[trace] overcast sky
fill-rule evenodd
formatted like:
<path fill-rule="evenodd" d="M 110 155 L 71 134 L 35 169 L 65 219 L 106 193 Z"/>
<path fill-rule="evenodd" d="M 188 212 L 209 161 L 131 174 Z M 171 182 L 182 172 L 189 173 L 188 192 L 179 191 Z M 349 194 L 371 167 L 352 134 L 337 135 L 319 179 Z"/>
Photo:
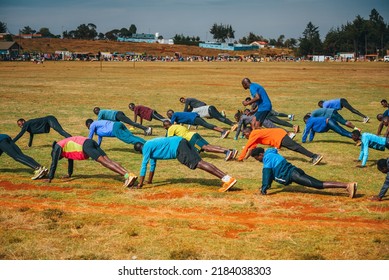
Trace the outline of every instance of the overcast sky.
<path fill-rule="evenodd" d="M 257 35 L 261 35 L 268 39 L 272 38 L 276 39 L 282 34 L 287 38 L 299 38 L 310 20 L 318 29 L 323 40 L 329 30 L 350 22 L 358 15 L 368 20 L 371 11 L 374 7 L 380 14 L 386 23 L 389 23 L 389 0 L 135 0 L 8 0 L 0 0 L 0 21 L 7 24 L 9 32 L 16 34 L 27 25 L 38 31 L 43 27 L 47 27 L 54 35 L 62 35 L 62 31 L 68 31 L 75 30 L 80 24 L 94 23 L 97 27 L 97 32 L 105 33 L 113 29 L 128 28 L 132 24 L 136 25 L 138 33 L 158 33 L 165 38 L 170 38 L 177 34 L 183 34 L 187 36 L 198 36 L 203 40 L 212 40 L 209 30 L 214 23 L 231 25 L 235 32 L 235 39 L 239 39 L 251 32 Z"/>

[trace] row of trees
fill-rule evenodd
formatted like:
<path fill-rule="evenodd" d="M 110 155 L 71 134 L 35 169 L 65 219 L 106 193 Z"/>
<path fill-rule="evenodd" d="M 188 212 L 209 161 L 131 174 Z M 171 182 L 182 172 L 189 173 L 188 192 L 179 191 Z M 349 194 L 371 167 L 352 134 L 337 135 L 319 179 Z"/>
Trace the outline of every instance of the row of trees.
<path fill-rule="evenodd" d="M 262 41 L 280 48 L 290 48 L 295 49 L 297 55 L 303 56 L 315 54 L 319 54 L 334 55 L 339 52 L 351 52 L 361 55 L 376 53 L 383 55 L 385 50 L 389 50 L 389 25 L 385 23 L 383 17 L 374 8 L 369 15 L 369 19 L 365 19 L 358 15 L 355 20 L 339 27 L 330 29 L 323 42 L 320 38 L 319 27 L 315 26 L 312 22 L 309 22 L 299 39 L 291 38 L 285 39 L 285 35 L 281 35 L 276 39 L 267 39 L 260 35 L 257 35 L 251 32 L 246 36 L 238 40 L 239 43 L 245 44 L 249 44 L 255 41 Z M 91 23 L 87 24 L 82 24 L 74 30 L 63 32 L 62 37 L 70 39 L 98 40 L 117 40 L 118 37 L 129 37 L 137 32 L 137 27 L 133 24 L 128 28 L 114 29 L 105 33 L 98 33 L 96 25 Z M 219 24 L 214 23 L 209 30 L 215 40 L 221 42 L 232 41 L 235 37 L 235 32 L 231 25 Z M 196 36 L 189 37 L 182 34 L 176 34 L 173 39 L 175 43 L 192 45 L 200 43 L 200 38 Z M 53 35 L 48 28 L 43 27 L 38 31 L 43 37 L 60 38 L 60 35 Z M 38 32 L 27 25 L 18 32 L 25 34 L 34 34 Z M 0 33 L 7 33 L 7 27 L 5 23 L 0 22 Z"/>

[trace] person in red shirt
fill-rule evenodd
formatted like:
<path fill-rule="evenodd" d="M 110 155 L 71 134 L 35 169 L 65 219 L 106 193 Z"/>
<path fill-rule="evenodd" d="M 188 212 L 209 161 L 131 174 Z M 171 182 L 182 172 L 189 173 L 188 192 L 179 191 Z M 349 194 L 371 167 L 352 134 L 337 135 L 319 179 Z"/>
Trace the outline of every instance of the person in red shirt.
<path fill-rule="evenodd" d="M 137 118 L 139 115 L 140 119 L 140 122 L 138 123 L 142 124 L 143 120 L 144 119 L 148 121 L 150 121 L 153 119 L 163 122 L 163 121 L 167 119 L 165 118 L 157 112 L 157 111 L 145 106 L 141 105 L 135 105 L 134 103 L 130 103 L 128 106 L 130 110 L 134 112 L 134 121 L 137 122 Z"/>
<path fill-rule="evenodd" d="M 47 182 L 50 183 L 54 177 L 59 159 L 68 158 L 68 173 L 67 178 L 71 177 L 73 173 L 74 160 L 87 160 L 89 157 L 98 162 L 105 167 L 123 176 L 125 180 L 124 187 L 129 187 L 133 185 L 138 177 L 131 173 L 130 173 L 118 163 L 110 159 L 95 141 L 82 136 L 75 136 L 66 138 L 58 142 L 53 142 L 51 155 L 52 161 Z"/>
<path fill-rule="evenodd" d="M 272 128 L 256 129 L 254 130 L 250 127 L 248 127 L 243 130 L 244 137 L 249 140 L 248 141 L 237 160 L 242 161 L 248 156 L 246 156 L 248 152 L 257 147 L 258 144 L 267 145 L 280 149 L 282 147 L 289 149 L 302 154 L 310 158 L 311 158 L 313 166 L 317 164 L 322 160 L 323 156 L 321 155 L 312 153 L 290 138 L 285 130 L 280 128 Z"/>

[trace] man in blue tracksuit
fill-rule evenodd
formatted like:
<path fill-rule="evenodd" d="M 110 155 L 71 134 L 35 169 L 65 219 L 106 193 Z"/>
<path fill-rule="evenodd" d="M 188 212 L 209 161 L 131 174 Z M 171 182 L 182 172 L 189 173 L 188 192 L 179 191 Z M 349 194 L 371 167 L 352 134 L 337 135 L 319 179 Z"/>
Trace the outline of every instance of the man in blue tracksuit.
<path fill-rule="evenodd" d="M 249 89 L 251 96 L 251 100 L 246 100 L 242 101 L 243 106 L 247 106 L 256 103 L 257 105 L 257 110 L 255 114 L 254 113 L 255 119 L 253 120 L 252 127 L 257 128 L 261 127 L 264 121 L 272 109 L 272 104 L 268 95 L 265 89 L 260 85 L 256 83 L 252 83 L 247 77 L 242 80 L 242 85 L 245 90 Z"/>
<path fill-rule="evenodd" d="M 344 108 L 348 109 L 351 113 L 355 114 L 363 118 L 363 122 L 366 123 L 371 119 L 367 116 L 363 114 L 356 109 L 344 98 L 339 98 L 337 99 L 325 100 L 321 100 L 316 104 L 321 108 L 329 108 L 337 110 L 341 110 Z"/>
<path fill-rule="evenodd" d="M 377 167 L 379 171 L 387 175 L 386 176 L 386 177 L 383 185 L 378 195 L 376 196 L 371 197 L 370 199 L 374 201 L 381 201 L 385 195 L 389 188 L 389 158 L 385 158 L 387 159 L 381 159 L 377 161 Z"/>
<path fill-rule="evenodd" d="M 361 149 L 358 161 L 362 161 L 361 166 L 358 167 L 365 167 L 368 157 L 369 152 L 369 148 L 372 148 L 376 150 L 385 151 L 385 148 L 389 148 L 389 138 L 383 137 L 378 136 L 370 133 L 362 133 L 361 135 L 360 131 L 356 130 L 352 132 L 352 139 L 357 142 L 361 141 L 360 142 Z"/>
<path fill-rule="evenodd" d="M 148 163 L 150 163 L 150 169 L 148 183 L 151 185 L 153 178 L 156 167 L 157 160 L 163 160 L 176 159 L 184 165 L 193 170 L 198 168 L 207 172 L 221 179 L 223 183 L 221 188 L 219 188 L 219 192 L 224 192 L 231 188 L 238 181 L 222 171 L 212 164 L 203 160 L 193 146 L 191 146 L 187 140 L 178 136 L 173 136 L 171 137 L 155 138 L 146 142 L 145 144 L 140 143 L 134 144 L 134 149 L 142 154 L 143 158 L 141 166 L 139 184 L 135 187 L 142 188 L 147 170 Z"/>
<path fill-rule="evenodd" d="M 145 144 L 146 140 L 132 134 L 123 123 L 104 120 L 94 121 L 91 119 L 87 119 L 85 124 L 89 130 L 89 134 L 88 138 L 92 140 L 95 133 L 98 137 L 98 141 L 97 142 L 100 147 L 103 137 L 115 137 L 124 142 L 128 144 L 132 144 L 134 145 L 139 142 Z"/>
<path fill-rule="evenodd" d="M 336 121 L 331 118 L 321 117 L 313 117 L 307 114 L 308 115 L 305 115 L 303 119 L 306 124 L 302 137 L 302 142 L 305 143 L 308 136 L 309 134 L 309 141 L 312 141 L 314 139 L 315 133 L 322 133 L 327 132 L 330 130 L 332 130 L 342 136 L 346 137 L 351 138 L 351 132 L 348 131 L 341 127 Z"/>
<path fill-rule="evenodd" d="M 356 182 L 345 183 L 339 182 L 333 182 L 321 181 L 308 175 L 301 169 L 291 164 L 283 157 L 279 154 L 277 149 L 273 148 L 268 148 L 265 153 L 264 148 L 254 148 L 250 155 L 260 162 L 263 162 L 262 179 L 262 185 L 260 191 L 261 195 L 266 195 L 268 190 L 271 186 L 272 182 L 275 181 L 284 185 L 288 185 L 294 182 L 301 185 L 318 189 L 335 188 L 343 188 L 347 190 L 350 198 L 354 198 L 356 193 L 357 186 Z"/>
<path fill-rule="evenodd" d="M 344 98 L 337 98 L 339 99 L 325 100 L 327 101 L 322 100 L 318 102 L 318 106 L 322 108 L 331 108 L 337 110 L 342 110 L 340 109 L 345 108 L 347 109 L 353 113 L 362 117 L 363 118 L 363 122 L 366 123 L 369 121 L 369 117 L 363 114 L 350 105 L 348 101 Z"/>
<path fill-rule="evenodd" d="M 227 137 L 230 132 L 230 130 L 225 130 L 221 128 L 207 122 L 202 118 L 200 117 L 198 113 L 192 112 L 174 112 L 173 110 L 169 109 L 167 112 L 167 116 L 170 120 L 172 124 L 185 124 L 198 126 L 199 125 L 209 129 L 217 131 L 221 133 L 221 138 L 223 139 Z"/>
<path fill-rule="evenodd" d="M 353 125 L 350 121 L 344 119 L 337 111 L 337 110 L 329 108 L 321 108 L 313 111 L 309 114 L 313 117 L 324 117 L 331 118 L 337 122 L 353 129 L 358 129 L 357 127 Z"/>

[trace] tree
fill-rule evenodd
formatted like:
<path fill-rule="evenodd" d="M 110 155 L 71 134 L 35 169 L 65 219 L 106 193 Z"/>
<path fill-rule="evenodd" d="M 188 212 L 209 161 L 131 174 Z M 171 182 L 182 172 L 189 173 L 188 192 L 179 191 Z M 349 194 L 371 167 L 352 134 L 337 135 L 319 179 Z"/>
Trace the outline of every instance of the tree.
<path fill-rule="evenodd" d="M 110 31 L 106 33 L 105 32 L 105 36 L 107 39 L 112 41 L 117 40 L 117 39 L 119 36 L 120 30 L 116 29 L 114 29 Z"/>
<path fill-rule="evenodd" d="M 312 24 L 312 22 L 309 22 L 306 28 L 303 33 L 303 37 L 299 37 L 300 45 L 299 51 L 302 56 L 308 55 L 319 54 L 322 52 L 322 43 L 320 39 L 320 35 L 317 27 Z"/>
<path fill-rule="evenodd" d="M 252 32 L 251 31 L 247 37 L 244 37 L 242 38 L 238 41 L 242 44 L 251 44 L 252 42 L 259 41 L 268 41 L 261 36 L 262 35 L 257 35 Z"/>
<path fill-rule="evenodd" d="M 131 34 L 129 30 L 130 29 L 122 28 L 121 28 L 119 33 L 119 37 L 123 37 L 127 38 L 131 36 Z"/>
<path fill-rule="evenodd" d="M 25 26 L 21 31 L 20 30 L 21 34 L 35 34 L 36 32 L 36 30 L 33 30 L 30 26 Z"/>
<path fill-rule="evenodd" d="M 288 38 L 290 39 L 285 40 L 284 45 L 286 48 L 290 48 L 292 49 L 296 48 L 298 42 L 297 39 L 293 38 Z"/>
<path fill-rule="evenodd" d="M 285 35 L 280 35 L 277 40 L 275 46 L 280 48 L 284 47 L 284 45 Z"/>
<path fill-rule="evenodd" d="M 0 22 L 0 33 L 7 33 L 7 27 L 6 23 L 2 22 Z"/>
<path fill-rule="evenodd" d="M 39 32 L 42 36 L 43 37 L 49 38 L 53 38 L 56 36 L 50 32 L 49 28 L 43 27 L 41 28 L 40 28 Z"/>
<path fill-rule="evenodd" d="M 63 38 L 83 39 L 84 40 L 92 40 L 96 38 L 97 36 L 96 25 L 90 23 L 88 24 L 82 24 L 79 26 L 78 26 L 76 30 L 73 30 L 69 32 L 63 33 Z"/>
<path fill-rule="evenodd" d="M 137 28 L 134 24 L 131 24 L 130 28 L 129 26 L 129 33 L 131 34 L 130 37 L 132 34 L 136 34 L 137 32 Z"/>
<path fill-rule="evenodd" d="M 232 39 L 235 38 L 234 35 L 235 31 L 233 30 L 231 25 L 225 25 L 221 24 L 219 25 L 215 23 L 212 27 L 211 26 L 210 32 L 213 36 L 213 38 L 219 42 L 225 42 L 227 38 L 228 39 Z"/>

